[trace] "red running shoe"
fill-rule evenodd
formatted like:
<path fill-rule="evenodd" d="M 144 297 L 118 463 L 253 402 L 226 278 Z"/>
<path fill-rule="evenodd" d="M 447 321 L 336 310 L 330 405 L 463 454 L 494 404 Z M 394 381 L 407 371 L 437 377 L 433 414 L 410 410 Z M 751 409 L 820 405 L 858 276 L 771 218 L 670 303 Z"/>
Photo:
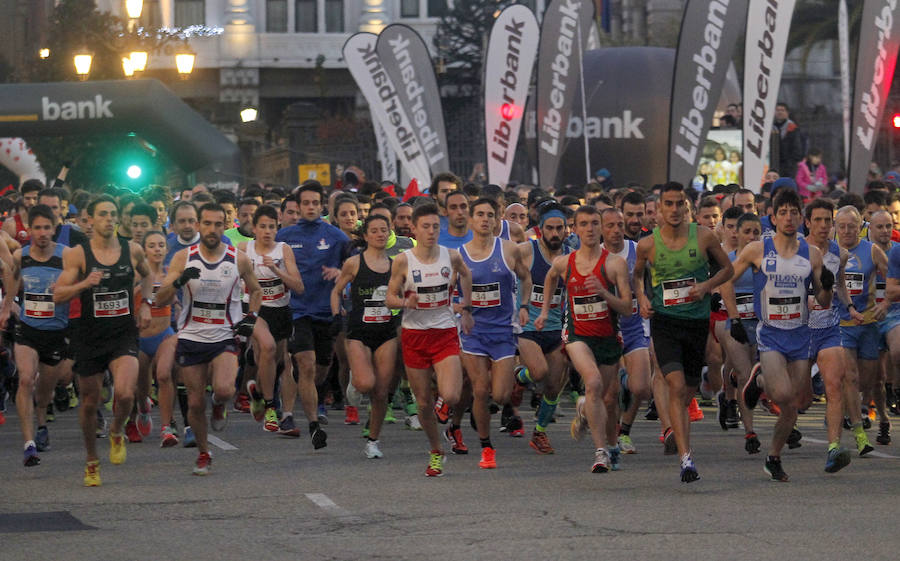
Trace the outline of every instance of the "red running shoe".
<path fill-rule="evenodd" d="M 354 406 L 345 406 L 345 417 L 344 424 L 349 425 L 358 425 L 360 422 L 360 420 L 358 412 L 358 408 Z"/>
<path fill-rule="evenodd" d="M 467 447 L 463 442 L 462 434 L 460 428 L 453 429 L 452 427 L 448 427 L 444 434 L 446 438 L 451 445 L 451 451 L 455 454 L 461 455 L 469 453 Z"/>
<path fill-rule="evenodd" d="M 136 424 L 133 420 L 129 420 L 126 424 L 125 429 L 125 435 L 129 443 L 138 443 L 142 442 L 142 436 Z"/>
<path fill-rule="evenodd" d="M 451 412 L 450 406 L 445 403 L 441 397 L 438 397 L 435 403 L 434 408 L 436 417 L 438 422 L 442 424 L 446 424 L 450 418 Z"/>

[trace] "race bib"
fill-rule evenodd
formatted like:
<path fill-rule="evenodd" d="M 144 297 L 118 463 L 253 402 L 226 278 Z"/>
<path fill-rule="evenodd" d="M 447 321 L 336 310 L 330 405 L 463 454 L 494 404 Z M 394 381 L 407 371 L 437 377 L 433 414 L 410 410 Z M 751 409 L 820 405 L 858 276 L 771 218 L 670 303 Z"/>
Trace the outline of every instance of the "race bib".
<path fill-rule="evenodd" d="M 501 301 L 499 283 L 477 284 L 472 284 L 472 306 L 478 308 L 486 308 L 499 306 Z"/>
<path fill-rule="evenodd" d="M 573 315 L 576 321 L 587 321 L 602 320 L 608 318 L 608 313 L 607 302 L 599 295 L 598 294 L 583 296 L 572 296 L 573 305 L 572 308 Z"/>
<path fill-rule="evenodd" d="M 876 280 L 876 301 L 875 299 L 876 304 L 884 301 L 885 299 L 886 281 L 880 280 Z"/>
<path fill-rule="evenodd" d="M 772 320 L 789 320 L 801 318 L 802 311 L 801 296 L 781 297 L 783 298 L 772 297 L 768 298 L 767 319 Z"/>
<path fill-rule="evenodd" d="M 53 300 L 52 294 L 38 293 L 34 293 L 24 292 L 24 316 L 39 319 L 53 317 L 55 312 L 55 306 Z"/>
<path fill-rule="evenodd" d="M 863 294 L 864 282 L 864 273 L 857 273 L 845 272 L 846 287 L 850 296 L 855 296 Z"/>
<path fill-rule="evenodd" d="M 541 285 L 533 285 L 530 300 L 530 304 L 539 308 L 543 307 L 544 299 L 544 287 Z M 561 306 L 561 299 L 562 289 L 561 287 L 557 287 L 552 297 L 550 307 L 555 308 Z"/>
<path fill-rule="evenodd" d="M 94 313 L 94 317 L 118 317 L 128 315 L 130 312 L 128 295 L 126 291 L 122 290 L 123 291 L 96 293 L 93 294 Z"/>
<path fill-rule="evenodd" d="M 390 310 L 385 305 L 384 300 L 364 300 L 363 319 L 363 323 L 373 323 L 377 324 L 382 323 L 386 323 L 390 321 L 392 317 Z"/>
<path fill-rule="evenodd" d="M 688 303 L 693 299 L 689 296 L 690 288 L 696 284 L 696 280 L 693 277 L 680 279 L 664 281 L 662 282 L 663 300 L 663 305 L 667 307 Z"/>
<path fill-rule="evenodd" d="M 416 287 L 417 297 L 417 302 L 416 309 L 433 309 L 449 305 L 449 285 L 447 284 L 433 286 L 420 286 Z"/>
<path fill-rule="evenodd" d="M 636 298 L 632 298 L 632 314 L 635 315 L 639 314 L 639 309 L 638 302 Z"/>
<path fill-rule="evenodd" d="M 754 308 L 753 295 L 751 294 L 736 295 L 736 303 L 740 319 L 756 319 Z"/>
<path fill-rule="evenodd" d="M 285 288 L 283 282 L 280 278 L 276 278 L 272 279 L 260 279 L 259 281 L 262 291 L 262 302 L 269 302 L 277 300 L 281 298 L 285 295 Z"/>
<path fill-rule="evenodd" d="M 200 323 L 214 325 L 223 325 L 226 321 L 226 303 L 212 303 L 193 301 L 191 311 L 191 320 Z"/>

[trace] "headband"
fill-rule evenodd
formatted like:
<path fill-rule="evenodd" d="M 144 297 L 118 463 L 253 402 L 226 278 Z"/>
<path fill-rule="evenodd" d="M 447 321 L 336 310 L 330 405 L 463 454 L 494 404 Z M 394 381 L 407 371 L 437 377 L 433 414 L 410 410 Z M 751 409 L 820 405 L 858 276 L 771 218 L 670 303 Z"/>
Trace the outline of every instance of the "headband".
<path fill-rule="evenodd" d="M 566 219 L 565 214 L 561 211 L 557 209 L 553 209 L 541 215 L 540 226 L 543 226 L 544 222 L 549 218 L 556 217 L 562 218 L 565 223 Z"/>

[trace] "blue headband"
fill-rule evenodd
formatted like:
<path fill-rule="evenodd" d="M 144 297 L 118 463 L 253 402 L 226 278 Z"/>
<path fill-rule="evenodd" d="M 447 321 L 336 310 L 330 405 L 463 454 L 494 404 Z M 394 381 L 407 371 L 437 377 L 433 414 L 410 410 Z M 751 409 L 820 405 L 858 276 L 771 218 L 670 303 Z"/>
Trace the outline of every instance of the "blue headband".
<path fill-rule="evenodd" d="M 544 222 L 549 218 L 556 217 L 562 218 L 565 223 L 566 218 L 565 214 L 561 211 L 557 209 L 553 209 L 541 215 L 540 226 L 543 226 Z"/>

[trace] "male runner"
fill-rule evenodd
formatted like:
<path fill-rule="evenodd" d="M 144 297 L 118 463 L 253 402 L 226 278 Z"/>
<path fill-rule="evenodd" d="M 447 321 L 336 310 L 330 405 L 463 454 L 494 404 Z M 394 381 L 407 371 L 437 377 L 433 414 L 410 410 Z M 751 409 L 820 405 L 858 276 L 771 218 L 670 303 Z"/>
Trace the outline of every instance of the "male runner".
<path fill-rule="evenodd" d="M 207 475 L 212 461 L 208 446 L 205 412 L 207 383 L 213 388 L 211 426 L 214 431 L 222 431 L 227 424 L 227 404 L 234 394 L 238 366 L 235 334 L 250 337 L 253 332 L 262 297 L 262 290 L 253 271 L 253 265 L 245 254 L 222 242 L 226 219 L 224 209 L 216 203 L 207 203 L 199 211 L 200 243 L 178 252 L 173 258 L 156 299 L 163 306 L 174 299 L 177 289 L 184 287 L 175 359 L 181 368 L 181 374 L 188 391 L 189 418 L 197 443 L 199 454 L 193 471 L 194 475 Z M 241 279 L 249 295 L 249 314 L 241 313 Z"/>
<path fill-rule="evenodd" d="M 683 186 L 675 181 L 662 185 L 658 211 L 659 225 L 651 236 L 643 238 L 638 245 L 633 281 L 642 317 L 651 319 L 651 337 L 659 366 L 667 384 L 670 422 L 681 460 L 681 480 L 688 483 L 700 479 L 692 457 L 687 407 L 699 385 L 709 329 L 710 292 L 733 275 L 732 265 L 712 230 L 685 221 L 688 205 Z M 644 272 L 647 267 L 650 271 L 651 299 L 644 292 Z M 710 260 L 721 267 L 715 275 L 709 276 Z"/>
<path fill-rule="evenodd" d="M 137 318 L 133 301 L 135 270 L 141 277 L 142 294 L 152 294 L 152 278 L 141 247 L 134 243 L 118 238 L 115 234 L 119 208 L 111 197 L 102 194 L 88 205 L 88 213 L 91 217 L 93 234 L 89 243 L 66 249 L 63 253 L 63 273 L 59 276 L 53 294 L 53 304 L 61 304 L 79 296 L 81 303 L 81 317 L 74 323 L 71 340 L 75 356 L 75 371 L 79 376 L 81 407 L 79 412 L 87 459 L 84 478 L 85 486 L 99 486 L 101 482 L 96 445 L 97 408 L 100 397 L 104 372 L 109 369 L 113 380 L 115 401 L 113 422 L 110 427 L 110 463 L 121 464 L 127 459 L 123 426 L 132 409 L 138 374 L 138 328 L 145 328 L 151 320 L 150 305 L 140 305 Z"/>
<path fill-rule="evenodd" d="M 226 237 L 230 240 L 231 244 L 237 246 L 238 243 L 253 240 L 254 225 L 253 220 L 256 211 L 260 206 L 259 201 L 255 198 L 246 197 L 240 200 L 237 209 L 237 218 L 239 226 L 227 229 L 224 233 Z"/>
<path fill-rule="evenodd" d="M 36 179 L 29 179 L 22 183 L 20 188 L 22 208 L 15 213 L 11 218 L 7 218 L 4 222 L 2 228 L 8 235 L 20 244 L 23 245 L 29 241 L 26 223 L 28 212 L 38 201 L 39 193 L 45 188 L 42 182 Z"/>
<path fill-rule="evenodd" d="M 452 191 L 446 195 L 444 200 L 446 211 L 447 228 L 442 228 L 438 242 L 439 245 L 452 249 L 458 249 L 464 244 L 472 240 L 473 234 L 469 227 L 469 204 L 467 196 L 461 191 Z"/>
<path fill-rule="evenodd" d="M 891 364 L 886 337 L 892 326 L 887 320 L 887 315 L 895 308 L 899 308 L 900 304 L 891 304 L 885 297 L 886 279 L 881 273 L 876 275 L 876 292 L 875 305 L 885 307 L 885 318 L 877 322 L 879 330 L 879 367 L 877 377 L 869 387 L 869 392 L 863 394 L 864 403 L 868 404 L 870 400 L 874 400 L 879 422 L 879 431 L 875 441 L 879 444 L 886 445 L 891 443 L 890 431 L 891 425 L 887 414 L 888 406 L 888 397 L 886 391 L 885 382 L 889 382 L 892 377 L 888 377 L 891 368 Z M 886 255 L 890 255 L 892 248 L 898 243 L 891 240 L 893 230 L 892 217 L 886 210 L 880 210 L 873 213 L 870 219 L 868 231 L 870 240 L 883 251 Z"/>

